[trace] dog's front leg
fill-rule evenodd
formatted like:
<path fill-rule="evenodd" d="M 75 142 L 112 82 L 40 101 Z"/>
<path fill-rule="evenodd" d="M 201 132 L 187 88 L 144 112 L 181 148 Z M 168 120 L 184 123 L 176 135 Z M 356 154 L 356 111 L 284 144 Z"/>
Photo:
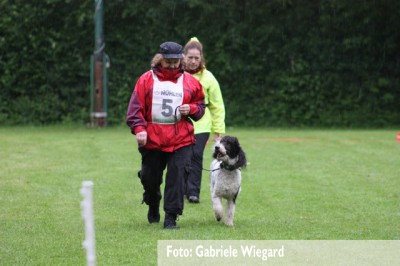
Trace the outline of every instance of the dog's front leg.
<path fill-rule="evenodd" d="M 231 226 L 235 225 L 233 223 L 235 208 L 235 204 L 233 200 L 232 199 L 228 199 L 227 201 L 226 208 L 226 217 L 225 221 L 226 225 Z"/>
<path fill-rule="evenodd" d="M 222 199 L 219 197 L 215 195 L 213 195 L 212 200 L 213 204 L 213 208 L 215 215 L 215 217 L 218 222 L 222 220 L 223 214 Z"/>

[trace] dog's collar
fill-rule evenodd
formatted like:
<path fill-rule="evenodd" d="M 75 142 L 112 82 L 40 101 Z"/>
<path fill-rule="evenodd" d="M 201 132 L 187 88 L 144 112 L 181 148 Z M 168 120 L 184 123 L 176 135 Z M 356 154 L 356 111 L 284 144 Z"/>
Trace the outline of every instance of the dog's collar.
<path fill-rule="evenodd" d="M 223 169 L 231 171 L 238 169 L 238 168 L 232 165 L 229 165 L 223 163 L 223 161 L 220 165 L 220 168 Z"/>

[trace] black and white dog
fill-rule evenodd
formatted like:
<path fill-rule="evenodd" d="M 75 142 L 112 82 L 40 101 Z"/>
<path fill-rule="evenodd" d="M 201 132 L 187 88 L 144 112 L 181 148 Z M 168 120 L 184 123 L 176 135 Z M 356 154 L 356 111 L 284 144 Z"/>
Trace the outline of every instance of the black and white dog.
<path fill-rule="evenodd" d="M 222 198 L 227 199 L 226 210 L 225 225 L 233 226 L 234 213 L 235 209 L 235 201 L 240 191 L 241 181 L 241 171 L 240 169 L 245 167 L 247 162 L 245 154 L 241 147 L 237 138 L 232 136 L 224 136 L 221 140 L 216 143 L 214 147 L 213 157 L 214 159 L 211 164 L 210 182 L 211 196 L 216 220 L 220 221 L 223 216 Z"/>

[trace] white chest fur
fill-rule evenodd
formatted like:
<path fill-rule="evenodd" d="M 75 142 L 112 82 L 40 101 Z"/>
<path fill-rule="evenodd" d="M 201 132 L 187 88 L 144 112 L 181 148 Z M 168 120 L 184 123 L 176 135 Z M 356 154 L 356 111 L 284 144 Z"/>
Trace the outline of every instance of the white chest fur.
<path fill-rule="evenodd" d="M 221 197 L 228 199 L 233 199 L 238 193 L 240 189 L 241 179 L 241 173 L 239 169 L 232 170 L 220 169 L 211 173 L 211 192 L 213 196 Z M 212 163 L 212 169 L 218 169 L 220 162 L 216 161 Z"/>

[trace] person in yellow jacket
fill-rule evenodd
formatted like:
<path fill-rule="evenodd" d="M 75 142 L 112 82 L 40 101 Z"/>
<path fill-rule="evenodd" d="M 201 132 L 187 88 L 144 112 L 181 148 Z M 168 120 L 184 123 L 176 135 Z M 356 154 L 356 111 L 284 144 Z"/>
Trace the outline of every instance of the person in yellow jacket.
<path fill-rule="evenodd" d="M 186 184 L 186 197 L 190 203 L 200 203 L 200 197 L 201 183 L 202 175 L 204 150 L 211 133 L 215 134 L 212 140 L 216 141 L 220 139 L 225 132 L 225 109 L 221 91 L 218 81 L 211 72 L 206 69 L 202 45 L 196 37 L 193 37 L 185 46 L 183 50 L 184 58 L 183 64 L 184 70 L 192 74 L 195 78 L 199 80 L 203 88 L 205 96 L 206 109 L 203 117 L 196 122 L 193 121 L 195 132 L 194 130 L 196 142 L 193 147 L 192 164 L 192 170 L 188 177 Z"/>

